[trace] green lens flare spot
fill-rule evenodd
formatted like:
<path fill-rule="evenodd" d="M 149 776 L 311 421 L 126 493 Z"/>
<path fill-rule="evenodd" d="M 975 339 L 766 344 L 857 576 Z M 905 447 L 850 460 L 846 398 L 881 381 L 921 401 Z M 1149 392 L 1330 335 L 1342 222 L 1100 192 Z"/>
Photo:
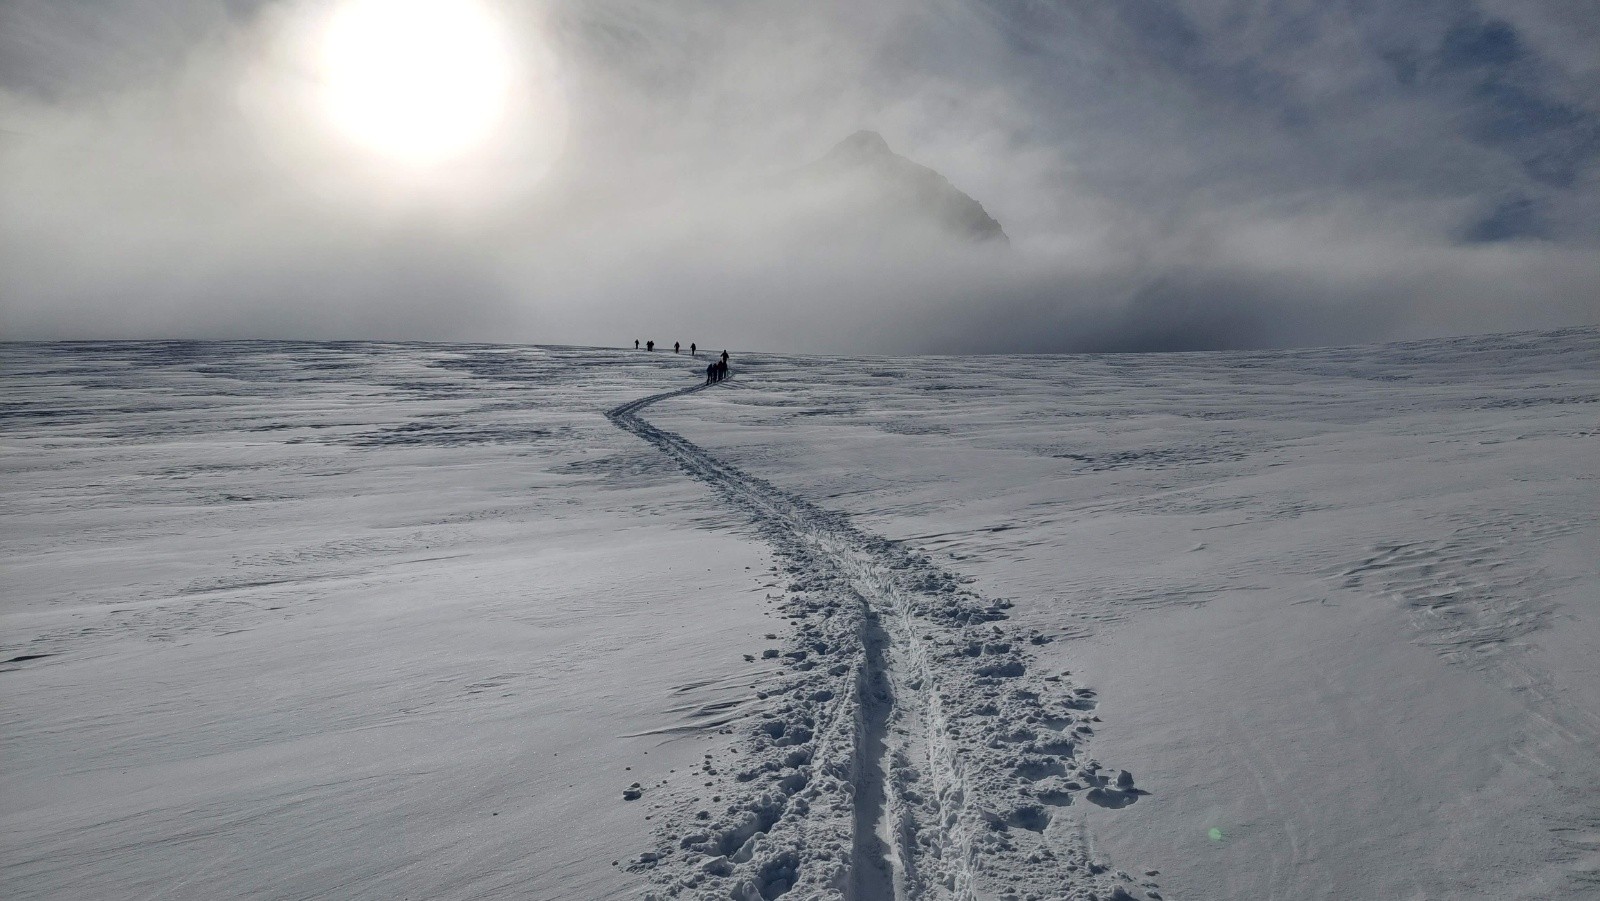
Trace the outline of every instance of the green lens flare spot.
<path fill-rule="evenodd" d="M 1224 835 L 1221 829 L 1216 827 L 1209 828 L 1208 835 L 1213 842 L 1219 842 L 1223 840 Z"/>

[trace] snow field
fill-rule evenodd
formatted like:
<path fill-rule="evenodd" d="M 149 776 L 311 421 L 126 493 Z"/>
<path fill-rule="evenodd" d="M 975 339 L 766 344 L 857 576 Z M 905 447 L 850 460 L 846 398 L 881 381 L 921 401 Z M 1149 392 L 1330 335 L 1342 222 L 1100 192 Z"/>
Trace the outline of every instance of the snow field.
<path fill-rule="evenodd" d="M 703 367 L 683 356 L 556 348 L 258 342 L 0 346 L 4 572 L 0 572 L 0 876 L 12 897 L 854 898 L 1590 898 L 1600 876 L 1600 615 L 1594 559 L 1600 559 L 1600 332 L 1572 331 L 1291 352 L 1094 357 L 843 359 L 735 354 L 735 379 L 697 391 Z"/>

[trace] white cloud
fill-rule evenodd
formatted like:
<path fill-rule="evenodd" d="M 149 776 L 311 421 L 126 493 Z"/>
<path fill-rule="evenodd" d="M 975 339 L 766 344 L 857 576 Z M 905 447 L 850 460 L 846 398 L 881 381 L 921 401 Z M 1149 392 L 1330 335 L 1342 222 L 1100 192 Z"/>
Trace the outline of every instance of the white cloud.
<path fill-rule="evenodd" d="M 95 10 L 24 1 L 1 15 L 0 134 L 0 326 L 8 336 L 364 336 L 619 343 L 672 330 L 734 345 L 813 350 L 1028 350 L 1296 344 L 1600 321 L 1595 297 L 1600 179 L 1582 146 L 1550 146 L 1575 158 L 1579 179 L 1557 190 L 1527 175 L 1537 136 L 1487 140 L 1464 129 L 1471 93 L 1452 80 L 1404 79 L 1404 52 L 1435 53 L 1450 21 L 1486 21 L 1467 0 L 1420 0 L 1369 12 L 1364 4 L 1279 3 L 1238 20 L 1211 3 L 1100 2 L 1049 7 L 956 0 L 936 4 L 599 2 L 504 6 L 528 54 L 546 56 L 567 109 L 562 156 L 547 176 L 526 143 L 411 181 L 337 146 L 301 109 L 282 41 L 313 2 L 229 7 L 192 0 L 108 0 Z M 860 127 L 878 128 L 898 151 L 938 170 L 985 205 L 1013 238 L 1005 254 L 816 216 L 817 196 L 781 188 L 786 174 Z M 1563 104 L 1591 73 L 1560 35 L 1564 6 L 1510 18 L 1529 54 L 1505 74 L 1542 103 Z M 1525 201 L 1535 224 L 1479 232 L 1521 239 L 1499 244 L 1463 244 L 1475 224 Z M 1544 127 L 1552 142 L 1583 134 L 1581 123 Z M 550 117 L 530 107 L 521 121 L 531 130 Z M 50 60 L 100 59 L 82 70 Z"/>

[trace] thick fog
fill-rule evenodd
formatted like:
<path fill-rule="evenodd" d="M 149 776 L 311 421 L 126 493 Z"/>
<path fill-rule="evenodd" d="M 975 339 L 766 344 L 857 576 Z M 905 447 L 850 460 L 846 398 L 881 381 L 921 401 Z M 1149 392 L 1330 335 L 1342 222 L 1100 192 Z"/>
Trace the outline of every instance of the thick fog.
<path fill-rule="evenodd" d="M 1600 323 L 1600 24 L 1589 0 L 1314 0 L 1251 4 L 1206 0 L 771 2 L 613 0 L 485 4 L 511 73 L 490 132 L 467 147 L 421 161 L 359 143 L 331 117 L 320 53 L 344 0 L 263 3 L 240 0 L 5 0 L 0 12 L 0 328 L 6 339 L 156 337 L 452 339 L 618 345 L 637 339 L 794 351 L 989 352 L 1275 347 Z M 973 240 L 914 207 L 877 203 L 876 171 L 818 168 L 837 143 L 864 128 L 880 133 L 894 152 L 937 171 L 999 221 L 1006 240 Z M 424 94 L 462 60 L 422 53 L 408 57 Z"/>

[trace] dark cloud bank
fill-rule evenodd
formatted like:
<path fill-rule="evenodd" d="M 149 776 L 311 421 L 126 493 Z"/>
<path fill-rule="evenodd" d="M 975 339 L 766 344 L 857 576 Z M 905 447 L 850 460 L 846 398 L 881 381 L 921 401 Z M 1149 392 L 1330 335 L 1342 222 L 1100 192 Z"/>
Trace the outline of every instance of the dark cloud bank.
<path fill-rule="evenodd" d="M 307 119 L 291 43 L 327 4 L 194 0 L 10 1 L 0 11 L 0 328 L 8 338 L 133 337 L 429 338 L 611 344 L 647 337 L 798 351 L 994 352 L 1268 347 L 1600 323 L 1600 25 L 1588 0 L 1291 0 L 1253 5 L 1207 0 L 819 3 L 607 0 L 497 6 L 563 110 L 526 100 L 497 148 L 424 176 L 387 174 L 321 139 Z M 881 134 L 894 165 L 838 160 L 836 144 L 864 128 Z"/>

